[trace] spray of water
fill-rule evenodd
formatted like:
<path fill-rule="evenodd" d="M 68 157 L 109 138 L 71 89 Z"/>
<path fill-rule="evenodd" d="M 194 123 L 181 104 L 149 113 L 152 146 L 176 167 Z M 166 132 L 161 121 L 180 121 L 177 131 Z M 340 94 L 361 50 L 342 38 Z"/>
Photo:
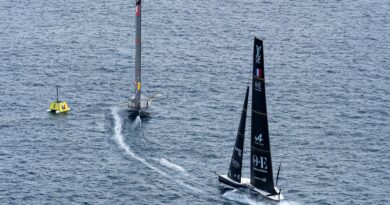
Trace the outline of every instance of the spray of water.
<path fill-rule="evenodd" d="M 153 170 L 163 176 L 171 179 L 181 186 L 190 190 L 194 192 L 200 193 L 203 191 L 199 189 L 198 189 L 183 182 L 169 175 L 163 171 L 159 169 L 153 165 L 149 163 L 143 158 L 134 153 L 128 145 L 124 142 L 124 138 L 122 132 L 122 121 L 118 113 L 118 109 L 119 108 L 115 107 L 112 110 L 112 115 L 115 121 L 114 134 L 115 139 L 118 144 L 128 155 L 137 160 L 149 168 Z"/>
<path fill-rule="evenodd" d="M 303 205 L 299 202 L 291 201 L 284 200 L 286 201 L 281 201 L 281 202 L 277 204 L 279 205 Z"/>
<path fill-rule="evenodd" d="M 233 201 L 243 204 L 252 205 L 274 205 L 275 203 L 276 202 L 267 201 L 267 199 L 264 199 L 264 201 L 259 201 L 255 198 L 251 198 L 250 195 L 244 192 L 234 189 L 235 190 L 228 191 L 223 194 L 223 198 Z M 278 205 L 301 205 L 301 203 L 292 201 L 291 201 L 284 200 L 278 203 L 276 204 Z"/>
<path fill-rule="evenodd" d="M 243 204 L 254 205 L 265 205 L 264 203 L 258 202 L 254 199 L 248 198 L 250 197 L 246 194 L 239 191 L 235 189 L 234 190 L 225 192 L 223 195 L 223 198 Z"/>
<path fill-rule="evenodd" d="M 138 116 L 136 117 L 134 122 L 131 126 L 133 130 L 138 127 L 141 127 L 142 123 L 140 116 Z"/>

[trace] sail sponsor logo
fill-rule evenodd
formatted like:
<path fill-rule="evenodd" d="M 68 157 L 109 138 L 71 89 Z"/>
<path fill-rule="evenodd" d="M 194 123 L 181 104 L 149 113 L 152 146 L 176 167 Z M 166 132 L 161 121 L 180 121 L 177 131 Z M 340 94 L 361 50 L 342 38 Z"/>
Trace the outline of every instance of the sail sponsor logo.
<path fill-rule="evenodd" d="M 265 157 L 259 156 L 258 158 L 258 156 L 254 154 L 253 157 L 252 162 L 254 167 L 256 167 L 262 169 L 268 169 L 267 164 L 268 159 Z"/>
<path fill-rule="evenodd" d="M 260 45 L 256 45 L 256 58 L 255 56 L 256 59 L 255 60 L 257 64 L 260 64 L 261 58 L 261 52 L 262 46 Z"/>
<path fill-rule="evenodd" d="M 229 169 L 228 176 L 230 178 L 239 180 L 240 178 L 240 174 L 234 174 L 232 175 L 230 170 Z"/>
<path fill-rule="evenodd" d="M 263 91 L 262 90 L 262 85 L 261 81 L 255 81 L 255 90 L 259 92 Z"/>
<path fill-rule="evenodd" d="M 240 166 L 239 162 L 232 158 L 231 161 L 231 165 L 236 168 L 240 168 Z"/>
<path fill-rule="evenodd" d="M 254 140 L 255 144 L 263 146 L 264 145 L 263 142 L 262 133 L 258 134 L 260 135 L 254 137 L 255 142 Z"/>
<path fill-rule="evenodd" d="M 236 147 L 234 147 L 234 150 L 237 151 L 239 157 L 241 157 L 242 153 L 242 150 Z"/>

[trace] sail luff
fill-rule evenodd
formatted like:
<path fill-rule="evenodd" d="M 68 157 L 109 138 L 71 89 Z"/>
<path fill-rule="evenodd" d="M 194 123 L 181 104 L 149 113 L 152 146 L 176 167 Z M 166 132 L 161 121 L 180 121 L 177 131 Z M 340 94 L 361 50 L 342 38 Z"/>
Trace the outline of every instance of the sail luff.
<path fill-rule="evenodd" d="M 140 109 L 141 107 L 140 100 L 141 102 L 140 96 L 141 98 L 141 0 L 136 0 L 136 32 L 135 43 L 136 47 L 135 58 L 135 95 L 134 104 L 136 109 Z"/>
<path fill-rule="evenodd" d="M 246 92 L 244 103 L 241 115 L 241 117 L 237 134 L 234 148 L 229 169 L 228 174 L 227 176 L 231 179 L 239 183 L 241 183 L 242 168 L 243 150 L 245 134 L 245 130 L 247 113 L 248 98 L 249 92 L 249 87 L 248 85 Z"/>
<path fill-rule="evenodd" d="M 255 37 L 254 43 L 253 66 L 252 95 L 252 108 L 251 131 L 251 170 L 250 168 L 251 183 L 254 187 L 268 192 L 271 194 L 276 194 L 274 186 L 271 155 L 269 136 L 267 115 L 264 71 L 263 41 Z"/>

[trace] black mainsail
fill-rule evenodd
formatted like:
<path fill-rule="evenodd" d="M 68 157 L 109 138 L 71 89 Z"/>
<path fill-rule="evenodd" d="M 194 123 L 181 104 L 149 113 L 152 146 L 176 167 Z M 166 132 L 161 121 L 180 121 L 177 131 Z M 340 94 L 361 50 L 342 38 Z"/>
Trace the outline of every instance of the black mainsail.
<path fill-rule="evenodd" d="M 242 168 L 243 150 L 248 98 L 249 90 L 249 85 L 247 88 L 244 104 L 239 127 L 228 173 L 227 175 L 219 175 L 218 180 L 227 185 L 237 188 L 249 189 L 268 198 L 269 199 L 277 201 L 283 200 L 284 198 L 279 189 L 274 185 L 272 166 L 270 145 L 267 114 L 264 72 L 263 41 L 255 37 L 254 46 L 253 64 L 252 99 L 251 134 L 250 175 L 250 179 L 241 176 Z M 279 177 L 280 165 L 279 168 L 276 181 L 276 184 Z"/>
<path fill-rule="evenodd" d="M 232 155 L 231 161 L 228 173 L 228 177 L 236 182 L 241 183 L 242 164 L 243 154 L 243 150 L 245 134 L 246 119 L 247 113 L 248 98 L 249 92 L 249 87 L 248 85 L 246 92 L 243 108 L 242 110 L 240 122 L 236 138 L 234 149 Z"/>
<path fill-rule="evenodd" d="M 135 43 L 136 47 L 135 56 L 135 78 L 134 83 L 135 89 L 135 93 L 134 95 L 130 97 L 130 101 L 128 104 L 131 118 L 132 117 L 138 116 L 143 117 L 148 117 L 149 113 L 146 111 L 149 107 L 153 98 L 146 98 L 142 95 L 141 94 L 141 0 L 136 0 L 135 15 L 136 30 Z"/>
<path fill-rule="evenodd" d="M 132 105 L 136 110 L 140 110 L 141 108 L 141 57 L 141 0 L 136 0 L 136 32 L 135 43 L 136 47 L 135 60 L 135 87 L 136 85 L 135 93 L 135 97 Z"/>
<path fill-rule="evenodd" d="M 263 41 L 255 37 L 254 45 L 253 66 L 252 96 L 252 110 L 251 133 L 251 156 L 250 183 L 255 187 L 261 190 L 263 190 L 271 194 L 271 195 L 278 194 L 274 186 L 272 166 L 270 144 L 269 137 L 267 113 L 264 73 Z"/>

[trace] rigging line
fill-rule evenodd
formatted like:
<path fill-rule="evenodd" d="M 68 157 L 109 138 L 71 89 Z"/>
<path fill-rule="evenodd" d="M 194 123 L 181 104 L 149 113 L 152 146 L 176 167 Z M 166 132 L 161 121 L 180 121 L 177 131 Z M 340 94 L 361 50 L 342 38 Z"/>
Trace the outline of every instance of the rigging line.
<path fill-rule="evenodd" d="M 281 150 L 281 155 L 279 156 L 280 160 L 279 164 L 278 171 L 276 178 L 276 187 L 280 178 L 279 175 L 281 165 L 283 161 L 283 159 L 285 155 L 283 152 L 285 151 L 282 149 L 281 148 L 282 152 Z M 281 194 L 281 190 L 280 188 L 280 192 Z"/>
<path fill-rule="evenodd" d="M 252 74 L 253 73 L 251 73 L 248 79 L 248 83 L 247 83 L 249 87 L 251 85 L 252 77 L 253 77 Z"/>
<path fill-rule="evenodd" d="M 281 168 L 282 160 L 281 160 L 279 164 L 278 171 L 277 173 L 275 185 L 277 186 L 279 178 L 279 176 Z"/>

